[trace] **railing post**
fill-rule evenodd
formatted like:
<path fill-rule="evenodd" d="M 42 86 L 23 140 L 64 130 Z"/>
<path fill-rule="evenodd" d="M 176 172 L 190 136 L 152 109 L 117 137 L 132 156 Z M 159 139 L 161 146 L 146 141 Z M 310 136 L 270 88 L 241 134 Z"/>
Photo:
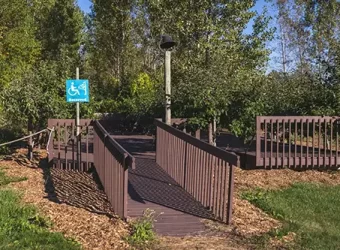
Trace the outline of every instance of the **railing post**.
<path fill-rule="evenodd" d="M 187 189 L 187 150 L 188 144 L 189 143 L 185 142 L 185 147 L 184 145 L 185 150 L 184 155 L 184 165 L 183 172 L 184 170 L 183 177 L 183 187 L 186 191 Z"/>
<path fill-rule="evenodd" d="M 258 116 L 256 118 L 256 165 L 258 166 L 260 165 L 261 153 L 261 118 L 262 117 Z M 266 143 L 268 142 L 263 142 Z M 265 158 L 264 161 L 266 160 Z"/>
<path fill-rule="evenodd" d="M 157 125 L 156 126 L 156 138 L 155 142 L 156 148 L 156 163 L 159 164 L 159 147 L 158 142 L 159 138 L 158 137 L 159 129 Z"/>
<path fill-rule="evenodd" d="M 104 136 L 103 145 L 104 145 L 103 150 L 104 151 L 103 154 L 104 154 L 103 159 L 102 173 L 103 185 L 105 188 L 105 177 L 106 161 L 106 154 L 107 144 L 106 146 L 107 136 L 109 135 L 105 134 Z"/>
<path fill-rule="evenodd" d="M 198 139 L 200 139 L 201 136 L 199 135 L 201 134 L 200 131 L 201 133 L 200 129 L 197 129 L 195 132 L 195 137 Z"/>
<path fill-rule="evenodd" d="M 122 208 L 123 214 L 123 219 L 126 220 L 127 218 L 128 205 L 128 201 L 127 196 L 128 198 L 128 166 L 126 166 L 127 158 L 128 157 L 127 153 L 124 153 L 123 166 L 124 173 L 123 176 L 123 210 Z M 120 176 L 119 178 L 121 178 Z"/>
<path fill-rule="evenodd" d="M 228 199 L 228 204 L 227 219 L 227 223 L 228 225 L 231 224 L 232 218 L 233 199 L 234 185 L 234 166 L 230 164 L 229 165 L 230 169 L 229 180 Z"/>
<path fill-rule="evenodd" d="M 52 159 L 53 161 L 54 155 L 54 130 L 51 130 L 50 133 L 49 138 L 50 138 L 48 146 L 48 162 L 50 163 Z M 49 118 L 48 123 L 48 128 L 52 129 L 54 127 L 54 123 L 53 125 L 52 122 Z"/>

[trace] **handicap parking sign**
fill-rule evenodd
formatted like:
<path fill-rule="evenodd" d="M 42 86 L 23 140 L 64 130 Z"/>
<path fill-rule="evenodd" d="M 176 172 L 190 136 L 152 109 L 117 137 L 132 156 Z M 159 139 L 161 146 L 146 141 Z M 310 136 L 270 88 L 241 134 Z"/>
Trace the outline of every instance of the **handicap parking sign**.
<path fill-rule="evenodd" d="M 89 81 L 87 80 L 67 80 L 66 83 L 66 98 L 67 102 L 89 102 Z"/>

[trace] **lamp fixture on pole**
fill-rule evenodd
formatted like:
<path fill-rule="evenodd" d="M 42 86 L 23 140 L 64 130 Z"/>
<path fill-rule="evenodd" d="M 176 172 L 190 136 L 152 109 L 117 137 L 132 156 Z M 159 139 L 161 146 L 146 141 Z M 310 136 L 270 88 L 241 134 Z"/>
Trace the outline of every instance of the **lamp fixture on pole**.
<path fill-rule="evenodd" d="M 175 43 L 170 36 L 166 35 L 162 35 L 160 46 L 161 49 L 165 50 L 165 73 L 164 77 L 165 81 L 165 96 L 166 94 L 165 101 L 165 123 L 169 125 L 171 125 L 171 52 L 172 48 L 176 45 L 176 41 Z"/>

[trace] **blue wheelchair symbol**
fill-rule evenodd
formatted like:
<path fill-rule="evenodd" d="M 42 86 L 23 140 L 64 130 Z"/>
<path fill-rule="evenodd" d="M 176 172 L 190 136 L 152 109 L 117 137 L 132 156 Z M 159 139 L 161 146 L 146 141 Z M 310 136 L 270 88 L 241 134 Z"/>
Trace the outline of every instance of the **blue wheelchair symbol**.
<path fill-rule="evenodd" d="M 67 102 L 89 102 L 89 84 L 88 80 L 67 80 L 66 83 L 66 90 L 67 94 L 66 96 Z"/>

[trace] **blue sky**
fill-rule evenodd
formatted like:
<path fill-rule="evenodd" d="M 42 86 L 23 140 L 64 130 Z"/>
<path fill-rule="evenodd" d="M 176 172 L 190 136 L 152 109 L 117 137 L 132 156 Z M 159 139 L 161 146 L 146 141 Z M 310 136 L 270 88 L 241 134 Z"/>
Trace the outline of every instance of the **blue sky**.
<path fill-rule="evenodd" d="M 90 0 L 78 0 L 78 4 L 82 10 L 86 13 L 90 12 L 90 7 L 92 3 L 91 4 Z"/>

